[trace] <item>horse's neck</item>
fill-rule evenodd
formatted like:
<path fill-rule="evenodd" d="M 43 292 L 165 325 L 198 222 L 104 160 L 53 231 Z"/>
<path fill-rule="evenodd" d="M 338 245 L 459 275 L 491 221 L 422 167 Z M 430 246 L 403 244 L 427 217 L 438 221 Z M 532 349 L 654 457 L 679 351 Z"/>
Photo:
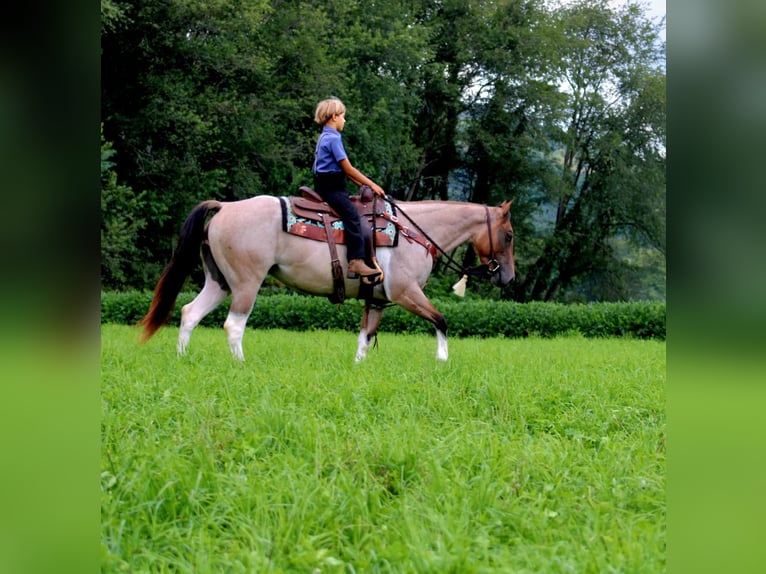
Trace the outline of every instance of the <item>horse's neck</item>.
<path fill-rule="evenodd" d="M 445 251 L 450 251 L 462 244 L 475 239 L 479 233 L 486 228 L 486 212 L 483 205 L 450 201 L 422 201 L 420 202 L 402 203 L 402 210 Z"/>

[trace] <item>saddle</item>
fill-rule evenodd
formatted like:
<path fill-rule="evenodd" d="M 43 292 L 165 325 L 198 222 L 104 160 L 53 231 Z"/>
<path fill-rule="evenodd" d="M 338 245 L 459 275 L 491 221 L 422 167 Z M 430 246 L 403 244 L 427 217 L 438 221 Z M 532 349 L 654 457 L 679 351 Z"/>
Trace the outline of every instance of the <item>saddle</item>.
<path fill-rule="evenodd" d="M 325 215 L 329 222 L 332 238 L 336 244 L 345 244 L 345 237 L 342 219 L 316 192 L 305 186 L 299 187 L 302 197 L 287 197 L 287 203 L 283 203 L 283 230 L 292 234 L 323 242 L 328 242 L 328 227 L 325 223 Z M 386 215 L 395 216 L 395 208 L 387 201 L 380 198 L 377 202 L 372 191 L 368 186 L 361 186 L 359 196 L 350 196 L 352 204 L 357 208 L 362 222 L 366 221 L 371 225 L 363 227 L 367 256 L 374 256 L 374 246 L 396 246 L 398 242 L 397 228 L 391 220 L 383 219 Z M 373 228 L 375 232 L 374 239 L 372 234 Z"/>
<path fill-rule="evenodd" d="M 314 240 L 328 243 L 330 251 L 334 284 L 334 294 L 329 298 L 333 302 L 342 303 L 345 298 L 345 285 L 336 245 L 346 243 L 342 219 L 317 193 L 307 186 L 299 187 L 302 196 L 281 197 L 283 231 L 295 235 Z M 399 230 L 396 224 L 395 208 L 391 203 L 381 198 L 376 198 L 369 186 L 361 186 L 359 195 L 350 198 L 360 215 L 365 246 L 365 260 L 369 266 L 380 269 L 375 256 L 376 246 L 397 246 Z M 384 278 L 382 271 L 379 275 L 361 279 L 362 286 L 371 293 L 371 287 L 382 282 Z M 358 276 L 349 274 L 350 279 Z"/>
<path fill-rule="evenodd" d="M 303 185 L 299 190 L 303 196 L 299 197 L 292 196 L 279 198 L 282 211 L 282 230 L 288 233 L 317 241 L 328 243 L 331 257 L 334 286 L 334 294 L 328 298 L 334 303 L 342 303 L 345 298 L 345 285 L 336 247 L 337 244 L 345 244 L 342 219 L 316 192 Z M 362 222 L 368 221 L 368 226 L 362 225 L 365 238 L 365 259 L 368 265 L 380 269 L 375 256 L 376 246 L 397 247 L 400 233 L 409 243 L 416 243 L 422 246 L 435 264 L 438 255 L 435 247 L 427 237 L 411 228 L 404 226 L 396 215 L 396 208 L 393 202 L 376 196 L 368 186 L 361 186 L 359 196 L 351 196 L 351 200 L 358 210 Z M 361 280 L 360 298 L 372 301 L 372 287 L 383 281 L 384 277 L 382 272 L 377 277 Z"/>

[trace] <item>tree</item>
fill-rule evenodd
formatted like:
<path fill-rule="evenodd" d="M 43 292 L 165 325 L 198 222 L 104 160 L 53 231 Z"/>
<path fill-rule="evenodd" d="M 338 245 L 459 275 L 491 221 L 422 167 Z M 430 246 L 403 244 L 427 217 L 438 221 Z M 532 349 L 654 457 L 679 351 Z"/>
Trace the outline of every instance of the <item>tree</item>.
<path fill-rule="evenodd" d="M 419 105 L 416 111 L 416 145 L 419 149 L 418 165 L 405 199 L 448 199 L 450 173 L 458 167 L 457 132 L 459 119 L 465 111 L 464 98 L 467 88 L 471 85 L 476 68 L 473 63 L 472 39 L 480 35 L 481 18 L 486 2 L 465 2 L 458 0 L 423 2 L 417 17 L 420 24 L 427 31 L 429 50 L 424 54 L 418 90 Z"/>
<path fill-rule="evenodd" d="M 215 0 L 197 4 L 174 0 L 102 0 L 102 116 L 105 138 L 119 157 L 103 208 L 104 221 L 120 221 L 124 210 L 145 223 L 129 228 L 141 268 L 120 267 L 113 256 L 104 271 L 107 281 L 151 287 L 159 270 L 171 255 L 178 228 L 192 206 L 202 199 L 236 200 L 258 194 L 286 195 L 311 182 L 310 169 L 318 130 L 312 119 L 316 102 L 330 95 L 340 96 L 350 109 L 344 137 L 354 163 L 398 198 L 467 200 L 489 204 L 513 197 L 519 279 L 509 295 L 517 299 L 629 298 L 646 282 L 636 281 L 636 269 L 659 269 L 664 247 L 665 77 L 656 30 L 636 5 L 614 10 L 608 0 L 580 1 L 552 7 L 543 0 Z M 119 226 L 106 231 L 106 244 L 127 247 Z"/>
<path fill-rule="evenodd" d="M 131 188 L 117 183 L 117 174 L 114 170 L 115 164 L 111 160 L 115 153 L 110 143 L 104 140 L 102 131 L 101 138 L 101 274 L 102 288 L 117 290 L 126 287 L 140 285 L 136 278 L 146 279 L 141 274 L 141 254 L 135 243 L 138 235 L 147 223 L 142 216 L 144 206 L 142 194 L 135 194 Z"/>
<path fill-rule="evenodd" d="M 460 136 L 464 152 L 465 180 L 463 197 L 474 202 L 496 204 L 506 199 L 512 198 L 515 234 L 523 239 L 517 243 L 516 254 L 518 268 L 521 272 L 534 262 L 538 210 L 543 209 L 548 198 L 546 192 L 554 180 L 552 167 L 546 156 L 552 137 L 550 130 L 551 118 L 563 101 L 548 63 L 552 58 L 553 43 L 545 40 L 547 15 L 541 3 L 531 0 L 500 3 L 487 13 L 485 28 L 475 49 L 479 71 L 467 96 L 468 108 Z"/>
<path fill-rule="evenodd" d="M 428 51 L 428 28 L 417 24 L 423 3 L 409 0 L 390 0 L 386 2 L 342 2 L 347 11 L 336 33 L 339 37 L 331 57 L 343 61 L 348 71 L 348 84 L 342 93 L 349 110 L 344 136 L 353 155 L 354 164 L 381 184 L 390 194 L 401 198 L 406 197 L 417 169 L 419 155 L 417 113 L 420 103 L 419 94 L 422 78 L 421 69 L 424 58 Z"/>
<path fill-rule="evenodd" d="M 592 285 L 585 298 L 616 299 L 627 297 L 625 285 L 614 281 L 598 281 L 604 277 L 620 277 L 620 263 L 615 245 L 617 239 L 624 238 L 638 245 L 664 250 L 665 120 L 664 72 L 657 25 L 645 18 L 640 7 L 634 4 L 615 10 L 607 0 L 578 0 L 552 13 L 550 36 L 557 43 L 559 56 L 554 68 L 567 96 L 563 112 L 566 119 L 564 124 L 554 122 L 550 127 L 558 143 L 560 178 L 550 190 L 549 199 L 553 206 L 551 231 L 543 240 L 539 256 L 527 271 L 517 293 L 517 298 L 550 300 L 561 296 L 576 283 Z"/>
<path fill-rule="evenodd" d="M 300 184 L 311 184 L 310 169 L 318 127 L 313 122 L 314 104 L 328 95 L 338 95 L 344 98 L 352 112 L 347 137 L 357 165 L 391 185 L 402 185 L 410 158 L 417 156 L 411 139 L 413 99 L 403 91 L 420 61 L 420 33 L 409 30 L 404 19 L 394 20 L 391 3 L 381 3 L 370 12 L 362 2 L 287 0 L 262 1 L 218 0 L 201 4 L 159 0 L 135 0 L 103 8 L 102 109 L 106 136 L 120 156 L 120 175 L 129 187 L 143 191 L 147 225 L 136 241 L 154 264 L 169 258 L 179 223 L 197 201 L 211 197 L 230 201 L 262 193 L 278 195 L 294 192 Z"/>

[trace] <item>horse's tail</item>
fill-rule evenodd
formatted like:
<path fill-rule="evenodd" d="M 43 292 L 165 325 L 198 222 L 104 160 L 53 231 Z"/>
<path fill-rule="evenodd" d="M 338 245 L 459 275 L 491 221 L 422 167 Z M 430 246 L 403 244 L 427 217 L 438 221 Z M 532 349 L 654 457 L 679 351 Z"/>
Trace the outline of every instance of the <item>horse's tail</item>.
<path fill-rule="evenodd" d="M 186 279 L 200 262 L 200 252 L 201 246 L 207 235 L 206 218 L 210 212 L 216 212 L 222 208 L 221 202 L 213 200 L 207 200 L 197 205 L 191 212 L 183 225 L 176 248 L 170 261 L 162 273 L 155 289 L 153 298 L 149 311 L 137 324 L 143 328 L 140 340 L 142 344 L 152 337 L 155 333 L 167 320 L 173 310 L 178 295 Z"/>

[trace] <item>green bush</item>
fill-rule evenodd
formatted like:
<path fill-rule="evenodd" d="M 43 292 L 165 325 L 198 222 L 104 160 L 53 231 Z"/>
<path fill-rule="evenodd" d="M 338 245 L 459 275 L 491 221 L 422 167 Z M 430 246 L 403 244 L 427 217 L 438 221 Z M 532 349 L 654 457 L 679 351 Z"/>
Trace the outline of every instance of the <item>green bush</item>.
<path fill-rule="evenodd" d="M 434 304 L 445 316 L 451 337 L 506 337 L 513 338 L 533 336 L 546 337 L 575 333 L 588 337 L 621 337 L 650 338 L 664 340 L 666 335 L 666 305 L 661 302 L 568 304 L 534 302 L 530 303 L 484 300 L 464 300 L 455 298 L 433 300 Z M 362 310 L 362 303 L 351 299 L 341 306 L 333 305 L 327 299 L 296 294 L 277 294 L 258 297 L 247 326 L 260 329 L 276 328 L 293 330 L 332 329 L 358 332 Z M 135 324 L 148 310 L 153 295 L 149 292 L 101 292 L 101 323 Z M 433 333 L 431 324 L 397 306 L 386 309 L 379 330 L 388 332 Z M 204 326 L 222 326 L 228 312 L 227 300 L 201 321 Z M 181 307 L 192 300 L 194 293 L 182 292 L 179 297 L 168 324 L 178 325 Z"/>

